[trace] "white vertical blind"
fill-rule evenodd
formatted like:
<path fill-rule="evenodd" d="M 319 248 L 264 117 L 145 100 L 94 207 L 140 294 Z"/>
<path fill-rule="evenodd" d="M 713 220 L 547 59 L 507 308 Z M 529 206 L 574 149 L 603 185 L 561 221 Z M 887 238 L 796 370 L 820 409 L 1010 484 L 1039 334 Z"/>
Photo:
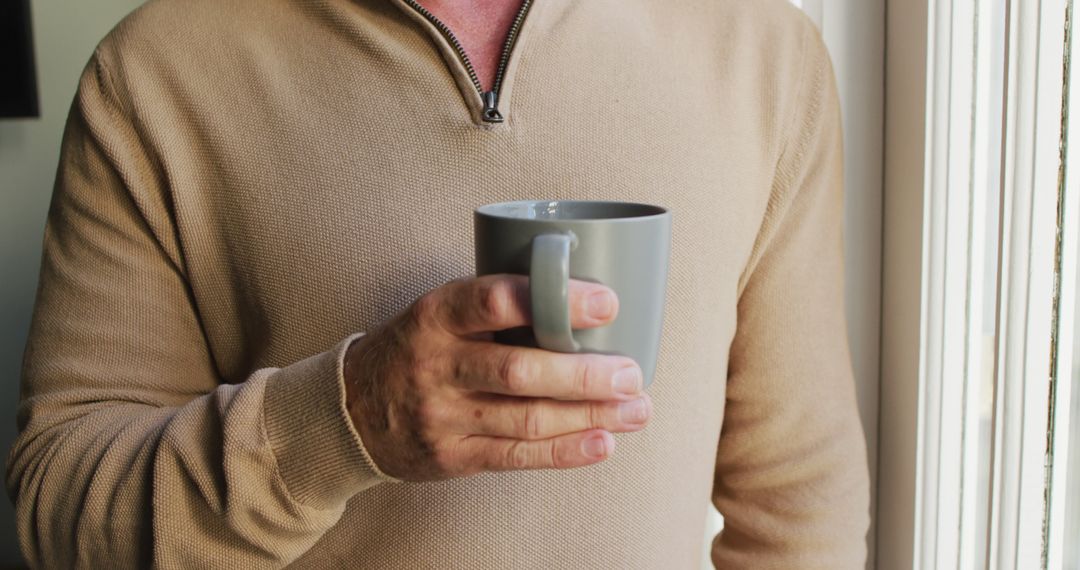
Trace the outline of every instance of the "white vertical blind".
<path fill-rule="evenodd" d="M 979 0 L 975 2 L 935 2 L 931 6 L 928 29 L 926 165 L 922 291 L 923 301 L 916 435 L 915 503 L 911 563 L 918 568 L 976 568 L 984 565 L 987 481 L 990 465 L 989 434 L 993 348 L 993 306 L 995 298 L 997 241 L 984 239 L 988 232 L 996 238 L 997 165 L 990 141 L 1000 139 L 1000 96 L 1000 77 L 995 81 L 991 72 L 1004 50 L 1004 35 L 990 27 L 997 0 Z"/>
<path fill-rule="evenodd" d="M 997 395 L 994 442 L 994 484 L 991 506 L 990 567 L 1000 569 L 1046 567 L 1043 558 L 1048 416 L 1052 370 L 1051 356 L 1057 205 L 1059 183 L 1065 19 L 1067 0 L 1042 0 L 1038 2 L 1011 2 L 1009 18 L 1009 64 L 1004 147 L 1002 250 L 1001 261 Z"/>
<path fill-rule="evenodd" d="M 1069 438 L 1074 402 L 1071 386 L 1080 209 L 1072 173 L 1065 180 L 1072 194 L 1062 191 L 1063 162 L 1080 165 L 1067 144 L 1068 116 L 1063 105 L 1066 84 L 1067 12 L 1072 0 L 913 0 L 890 6 L 890 47 L 890 70 L 886 198 L 886 275 L 882 425 L 881 534 L 880 568 L 991 568 L 995 569 L 1070 568 L 1069 549 L 1078 537 L 1064 497 L 1071 478 Z M 924 101 L 910 99 L 924 90 Z"/>

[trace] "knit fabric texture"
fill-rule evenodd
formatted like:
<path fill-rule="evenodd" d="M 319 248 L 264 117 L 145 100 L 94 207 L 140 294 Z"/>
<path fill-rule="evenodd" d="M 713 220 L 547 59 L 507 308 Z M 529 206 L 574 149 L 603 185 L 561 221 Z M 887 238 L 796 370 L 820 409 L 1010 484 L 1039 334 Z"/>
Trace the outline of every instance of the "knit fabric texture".
<path fill-rule="evenodd" d="M 835 80 L 821 37 L 804 16 L 784 0 L 535 0 L 512 52 L 499 100 L 504 124 L 482 123 L 480 97 L 446 38 L 402 0 L 152 0 L 121 22 L 98 47 L 85 70 L 69 117 L 45 236 L 40 285 L 22 378 L 19 429 L 6 469 L 24 552 L 34 567 L 505 569 L 697 568 L 708 548 L 717 568 L 863 568 L 870 493 L 865 444 L 856 409 L 843 302 L 841 130 Z M 526 199 L 619 200 L 659 204 L 673 211 L 673 247 L 662 345 L 653 386 L 654 418 L 644 432 L 618 435 L 614 457 L 589 468 L 493 473 L 433 483 L 400 483 L 383 475 L 368 455 L 343 405 L 342 358 L 349 343 L 446 281 L 473 274 L 472 209 L 487 203 Z M 725 515 L 725 529 L 715 539 L 704 532 L 709 500 Z"/>

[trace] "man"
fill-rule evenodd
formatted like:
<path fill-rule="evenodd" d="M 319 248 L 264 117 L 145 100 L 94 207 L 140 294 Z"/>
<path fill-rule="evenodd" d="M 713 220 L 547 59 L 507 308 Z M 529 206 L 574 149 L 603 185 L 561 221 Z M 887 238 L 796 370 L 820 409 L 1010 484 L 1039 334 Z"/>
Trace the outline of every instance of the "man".
<path fill-rule="evenodd" d="M 712 561 L 720 568 L 858 568 L 864 564 L 869 484 L 862 431 L 856 413 L 843 314 L 839 114 L 829 58 L 813 26 L 782 0 L 748 2 L 348 0 L 153 0 L 121 23 L 100 45 L 82 77 L 67 129 L 46 237 L 40 290 L 25 365 L 20 430 L 8 467 L 24 550 L 35 567 L 549 568 L 693 568 L 699 563 L 708 499 L 725 515 L 725 530 L 712 542 Z M 662 204 L 674 212 L 674 240 L 664 334 L 656 379 L 645 395 L 637 365 L 622 357 L 560 354 L 494 344 L 490 332 L 528 324 L 523 276 L 466 277 L 472 273 L 471 210 L 485 203 L 527 198 L 620 200 Z M 602 285 L 574 283 L 571 293 L 575 328 L 601 327 L 618 317 L 618 299 Z"/>

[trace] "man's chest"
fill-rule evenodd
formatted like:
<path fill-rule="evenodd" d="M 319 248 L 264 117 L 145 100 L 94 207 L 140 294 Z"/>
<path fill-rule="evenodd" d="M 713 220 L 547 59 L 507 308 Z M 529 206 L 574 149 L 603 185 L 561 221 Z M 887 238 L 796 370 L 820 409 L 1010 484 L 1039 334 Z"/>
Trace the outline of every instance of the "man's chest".
<path fill-rule="evenodd" d="M 763 131 L 768 122 L 760 108 L 714 74 L 671 83 L 649 69 L 650 60 L 621 66 L 615 77 L 585 76 L 556 86 L 546 78 L 558 69 L 565 55 L 534 47 L 518 71 L 505 125 L 486 129 L 471 122 L 460 91 L 441 72 L 442 60 L 410 63 L 416 75 L 387 75 L 382 68 L 346 65 L 342 74 L 308 77 L 286 59 L 278 73 L 295 79 L 233 84 L 245 96 L 219 99 L 218 105 L 235 105 L 229 130 L 204 124 L 197 156 L 185 159 L 207 165 L 170 181 L 181 241 L 194 244 L 186 252 L 194 296 L 225 316 L 217 336 L 231 339 L 256 336 L 267 344 L 267 362 L 293 356 L 273 352 L 278 344 L 298 353 L 353 331 L 370 329 L 440 283 L 473 274 L 472 210 L 489 202 L 532 199 L 618 200 L 660 204 L 673 212 L 673 247 L 670 271 L 669 325 L 712 331 L 718 321 L 733 325 L 736 285 L 755 238 L 768 199 L 776 156 Z M 217 232 L 214 240 L 185 239 L 196 228 Z M 603 51 L 589 57 L 614 60 L 628 56 Z M 255 97 L 270 104 L 246 107 L 242 101 Z"/>

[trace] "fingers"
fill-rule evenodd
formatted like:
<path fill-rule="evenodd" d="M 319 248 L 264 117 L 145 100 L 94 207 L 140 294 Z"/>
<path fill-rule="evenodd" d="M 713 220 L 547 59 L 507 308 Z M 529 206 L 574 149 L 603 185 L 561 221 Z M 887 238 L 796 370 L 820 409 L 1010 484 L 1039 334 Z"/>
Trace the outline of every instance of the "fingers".
<path fill-rule="evenodd" d="M 518 275 L 491 275 L 476 278 L 454 281 L 434 291 L 421 300 L 434 320 L 453 335 L 464 336 L 482 332 L 498 331 L 530 325 L 531 317 L 528 277 Z M 571 326 L 576 329 L 586 329 L 605 325 L 614 320 L 618 310 L 618 299 L 610 289 L 602 285 L 574 280 L 570 280 L 569 299 L 571 318 Z"/>
<path fill-rule="evenodd" d="M 562 469 L 580 467 L 597 463 L 609 457 L 614 450 L 615 442 L 611 433 L 603 430 L 590 430 L 537 441 L 476 436 L 466 437 L 459 444 L 460 453 L 466 459 L 467 463 L 488 471 L 499 471 L 533 469 Z"/>
<path fill-rule="evenodd" d="M 454 425 L 450 428 L 462 434 L 490 436 L 530 440 L 539 440 L 594 429 L 601 429 L 617 433 L 638 431 L 644 428 L 651 414 L 652 404 L 648 396 L 644 394 L 639 398 L 625 402 L 566 402 L 540 398 L 514 398 L 502 396 L 488 395 L 467 399 L 461 412 L 453 415 Z"/>
<path fill-rule="evenodd" d="M 641 392 L 643 383 L 641 370 L 633 360 L 627 357 L 590 354 L 563 354 L 538 349 L 517 347 L 468 340 L 455 354 L 451 382 L 459 388 L 505 395 L 550 398 L 565 400 L 615 400 L 624 401 L 636 398 Z"/>

